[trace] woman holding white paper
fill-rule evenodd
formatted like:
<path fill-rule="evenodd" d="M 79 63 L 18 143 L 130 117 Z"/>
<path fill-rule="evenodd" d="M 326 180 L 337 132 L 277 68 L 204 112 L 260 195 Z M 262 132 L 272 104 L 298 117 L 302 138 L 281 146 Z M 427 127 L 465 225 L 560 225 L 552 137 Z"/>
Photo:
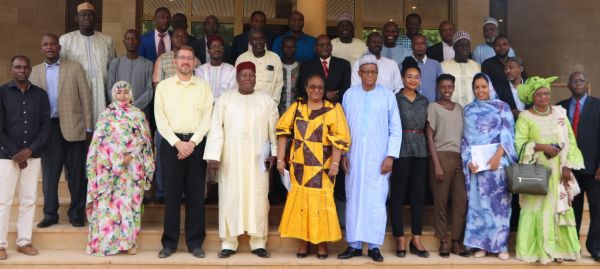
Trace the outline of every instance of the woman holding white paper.
<path fill-rule="evenodd" d="M 286 145 L 288 138 L 292 138 L 290 158 L 290 169 L 291 185 L 282 217 L 280 228 L 281 237 L 290 237 L 303 240 L 297 252 L 297 258 L 307 257 L 309 250 L 309 243 L 318 244 L 317 258 L 323 259 L 328 257 L 327 242 L 337 241 L 342 238 L 333 195 L 335 178 L 338 173 L 341 154 L 349 149 L 350 141 L 350 135 L 344 113 L 340 104 L 330 102 L 324 99 L 324 80 L 318 73 L 307 77 L 305 88 L 306 96 L 300 97 L 288 109 L 281 117 L 276 127 L 278 138 L 277 168 L 282 175 L 286 166 L 285 155 Z"/>
<path fill-rule="evenodd" d="M 485 74 L 479 73 L 474 76 L 473 85 L 475 100 L 464 108 L 464 132 L 462 141 L 461 152 L 468 196 L 468 205 L 464 243 L 467 247 L 480 249 L 473 256 L 478 257 L 483 257 L 490 253 L 497 253 L 500 259 L 505 260 L 509 258 L 507 244 L 510 231 L 511 195 L 508 191 L 505 171 L 502 167 L 515 162 L 517 158 L 514 146 L 514 121 L 508 104 L 498 99 L 494 90 L 490 86 L 490 80 Z M 478 171 L 480 167 L 472 162 L 471 147 L 477 145 L 485 145 L 499 143 L 498 148 L 495 153 L 488 161 L 490 170 Z"/>
<path fill-rule="evenodd" d="M 517 150 L 523 148 L 523 154 L 520 163 L 535 163 L 546 166 L 552 170 L 548 184 L 548 193 L 544 195 L 522 195 L 520 199 L 521 209 L 516 244 L 516 253 L 517 259 L 532 262 L 548 263 L 554 260 L 574 260 L 580 257 L 580 246 L 571 201 L 575 195 L 576 181 L 571 171 L 584 168 L 583 157 L 578 147 L 565 109 L 560 106 L 550 106 L 550 84 L 556 77 L 545 78 L 532 77 L 518 87 L 518 93 L 521 100 L 527 104 L 532 104 L 532 107 L 520 113 L 517 121 L 515 142 Z"/>

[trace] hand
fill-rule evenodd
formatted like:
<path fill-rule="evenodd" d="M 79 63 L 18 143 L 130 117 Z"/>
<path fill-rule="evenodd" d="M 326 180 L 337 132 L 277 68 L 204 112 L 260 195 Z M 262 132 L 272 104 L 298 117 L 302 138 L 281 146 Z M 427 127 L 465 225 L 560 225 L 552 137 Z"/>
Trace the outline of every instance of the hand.
<path fill-rule="evenodd" d="M 192 142 L 189 142 L 180 141 L 176 142 L 175 146 L 178 151 L 178 155 L 177 156 L 180 160 L 184 159 L 188 157 L 193 153 L 195 146 L 196 145 Z"/>
<path fill-rule="evenodd" d="M 571 169 L 567 167 L 562 167 L 561 176 L 561 185 L 562 183 L 565 187 L 568 185 L 566 185 L 569 180 L 571 180 Z"/>
<path fill-rule="evenodd" d="M 381 167 L 381 174 L 384 175 L 385 175 L 391 172 L 393 163 L 393 158 L 389 156 L 387 156 L 383 161 Z"/>
<path fill-rule="evenodd" d="M 20 170 L 21 168 L 21 170 L 26 168 L 28 165 L 26 160 L 24 161 L 23 161 L 17 164 L 19 168 Z"/>
<path fill-rule="evenodd" d="M 499 168 L 500 162 L 502 156 L 493 155 L 488 161 L 487 164 L 490 165 L 490 169 L 491 171 L 495 171 Z"/>
<path fill-rule="evenodd" d="M 600 166 L 596 171 L 595 177 L 596 181 L 600 181 Z"/>
<path fill-rule="evenodd" d="M 27 160 L 32 155 L 32 151 L 28 148 L 23 148 L 25 149 L 21 149 L 18 153 L 13 156 L 12 160 L 17 163 L 20 163 Z"/>
<path fill-rule="evenodd" d="M 282 159 L 281 161 L 277 161 L 277 169 L 282 176 L 284 173 L 285 167 L 286 165 L 284 161 Z"/>
<path fill-rule="evenodd" d="M 478 169 L 478 166 L 475 164 L 471 162 L 469 162 L 468 166 L 471 172 L 472 173 L 476 173 Z"/>
<path fill-rule="evenodd" d="M 128 166 L 133 159 L 133 155 L 130 153 L 126 153 L 128 154 L 125 154 L 123 162 L 123 166 L 126 167 Z"/>
<path fill-rule="evenodd" d="M 338 94 L 337 96 L 338 91 L 327 91 L 326 94 L 326 98 L 331 101 L 337 101 L 338 99 Z"/>
<path fill-rule="evenodd" d="M 208 160 L 208 167 L 211 171 L 216 172 L 218 171 L 220 165 L 220 161 L 212 160 Z"/>
<path fill-rule="evenodd" d="M 444 179 L 444 172 L 441 166 L 439 165 L 435 165 L 434 167 L 435 179 L 438 181 L 442 182 Z"/>
<path fill-rule="evenodd" d="M 86 142 L 89 144 L 91 141 L 93 136 L 93 132 L 86 132 Z"/>
<path fill-rule="evenodd" d="M 273 167 L 274 167 L 276 162 L 276 157 L 274 156 L 272 156 L 266 160 L 265 161 L 265 166 L 269 172 Z"/>
<path fill-rule="evenodd" d="M 560 150 L 557 148 L 549 144 L 544 144 L 540 146 L 542 146 L 542 150 L 548 159 L 550 159 L 556 156 L 560 153 Z"/>
<path fill-rule="evenodd" d="M 342 157 L 341 161 L 342 165 L 342 167 L 347 175 L 349 173 L 350 165 L 349 160 L 346 156 Z"/>
<path fill-rule="evenodd" d="M 328 175 L 330 178 L 334 178 L 339 172 L 339 165 L 338 163 L 334 163 L 332 162 L 329 169 Z"/>
<path fill-rule="evenodd" d="M 520 111 L 516 109 L 512 109 L 511 111 L 513 115 L 514 118 L 518 118 L 518 116 L 520 113 Z"/>

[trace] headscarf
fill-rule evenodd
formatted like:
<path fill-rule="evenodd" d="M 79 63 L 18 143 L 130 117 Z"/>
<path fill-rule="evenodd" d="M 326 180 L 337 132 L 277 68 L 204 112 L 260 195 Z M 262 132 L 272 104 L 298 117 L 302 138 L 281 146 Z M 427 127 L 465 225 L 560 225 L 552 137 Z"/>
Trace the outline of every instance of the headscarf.
<path fill-rule="evenodd" d="M 121 106 L 132 104 L 134 99 L 133 95 L 133 91 L 132 87 L 128 82 L 124 81 L 117 81 L 112 88 L 111 93 L 114 105 Z M 123 88 L 130 90 L 129 91 L 129 102 L 123 104 L 118 101 L 116 97 L 117 93 L 117 90 Z"/>
<path fill-rule="evenodd" d="M 551 91 L 551 83 L 559 77 L 554 76 L 547 78 L 542 78 L 538 76 L 534 76 L 529 78 L 523 83 L 517 86 L 518 97 L 523 103 L 528 104 L 533 104 L 533 95 L 538 89 L 544 87 Z"/>
<path fill-rule="evenodd" d="M 487 79 L 489 94 L 489 100 L 478 100 L 475 95 L 473 100 L 476 101 L 490 101 L 498 99 L 498 96 L 493 85 L 491 81 L 491 78 L 486 74 L 481 72 L 474 75 L 474 77 L 476 77 L 480 75 L 481 74 L 483 74 Z M 472 89 L 474 96 L 475 94 L 475 89 L 474 85 L 475 79 L 474 79 L 472 83 L 473 85 Z"/>

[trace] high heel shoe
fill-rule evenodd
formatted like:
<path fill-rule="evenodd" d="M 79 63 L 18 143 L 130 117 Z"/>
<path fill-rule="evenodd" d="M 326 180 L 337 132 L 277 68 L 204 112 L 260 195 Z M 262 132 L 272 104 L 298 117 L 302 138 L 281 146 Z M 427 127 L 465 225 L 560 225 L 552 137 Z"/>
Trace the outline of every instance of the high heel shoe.
<path fill-rule="evenodd" d="M 317 258 L 322 260 L 327 258 L 328 256 L 328 252 L 326 243 L 320 243 L 318 246 L 317 254 Z M 324 249 L 324 253 L 320 252 Z M 322 244 L 326 244 L 324 246 L 324 248 Z"/>
<path fill-rule="evenodd" d="M 310 246 L 307 242 L 306 247 L 306 251 L 304 252 L 297 252 L 296 254 L 297 258 L 303 258 L 307 257 L 310 250 Z"/>
<path fill-rule="evenodd" d="M 410 252 L 412 254 L 414 254 L 418 256 L 423 258 L 427 258 L 429 257 L 429 253 L 428 251 L 424 249 L 425 250 L 420 250 L 414 245 L 412 239 L 409 244 Z"/>

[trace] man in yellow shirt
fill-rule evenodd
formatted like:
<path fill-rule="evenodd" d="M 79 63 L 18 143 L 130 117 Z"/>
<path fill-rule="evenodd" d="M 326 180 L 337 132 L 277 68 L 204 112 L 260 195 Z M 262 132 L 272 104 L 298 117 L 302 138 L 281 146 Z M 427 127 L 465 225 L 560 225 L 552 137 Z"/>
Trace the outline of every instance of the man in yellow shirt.
<path fill-rule="evenodd" d="M 193 75 L 196 60 L 193 49 L 185 44 L 175 51 L 176 76 L 165 79 L 157 85 L 155 96 L 155 116 L 157 129 L 163 137 L 160 154 L 164 178 L 165 204 L 164 230 L 161 241 L 163 248 L 158 254 L 158 258 L 166 258 L 176 251 L 180 233 L 180 215 L 181 195 L 185 191 L 186 215 L 185 236 L 188 249 L 194 257 L 203 258 L 205 254 L 201 247 L 205 237 L 205 212 L 204 205 L 206 162 L 202 160 L 205 145 L 204 138 L 210 127 L 213 99 L 211 88 L 207 82 Z"/>

